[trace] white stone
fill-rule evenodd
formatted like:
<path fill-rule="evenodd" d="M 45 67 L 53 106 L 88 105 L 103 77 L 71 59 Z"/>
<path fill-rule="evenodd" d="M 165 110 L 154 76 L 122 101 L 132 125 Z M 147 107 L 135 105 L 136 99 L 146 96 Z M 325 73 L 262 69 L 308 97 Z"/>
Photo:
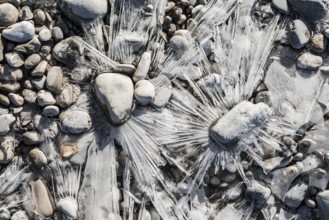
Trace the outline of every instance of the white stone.
<path fill-rule="evenodd" d="M 72 219 L 76 219 L 77 217 L 78 206 L 77 202 L 73 198 L 67 197 L 65 198 L 60 199 L 58 203 L 58 207 L 68 218 Z"/>
<path fill-rule="evenodd" d="M 50 92 L 43 90 L 42 90 L 38 92 L 37 97 L 37 101 L 39 106 L 43 106 L 52 105 L 56 103 L 56 101 L 52 94 Z"/>
<path fill-rule="evenodd" d="M 140 104 L 145 105 L 146 105 L 152 101 L 155 95 L 155 90 L 153 85 L 150 81 L 146 80 L 140 80 L 135 84 L 135 88 L 134 95 L 136 99 Z"/>
<path fill-rule="evenodd" d="M 52 34 L 50 30 L 47 28 L 43 28 L 39 33 L 39 37 L 40 41 L 44 41 L 42 42 L 48 41 L 52 38 Z"/>
<path fill-rule="evenodd" d="M 0 122 L 1 120 L 0 127 L 0 135 L 3 135 L 9 132 L 10 130 L 10 128 L 15 121 L 16 120 L 14 116 L 11 114 L 2 114 L 4 115 L 0 115 Z"/>
<path fill-rule="evenodd" d="M 135 71 L 133 77 L 133 81 L 136 82 L 145 78 L 146 77 L 150 67 L 151 63 L 151 52 L 148 51 L 143 53 Z"/>
<path fill-rule="evenodd" d="M 92 126 L 91 118 L 87 112 L 82 110 L 70 110 L 70 109 L 66 111 L 61 113 L 59 117 L 62 127 L 61 127 L 63 131 L 70 133 L 77 134 L 82 133 L 90 129 Z"/>

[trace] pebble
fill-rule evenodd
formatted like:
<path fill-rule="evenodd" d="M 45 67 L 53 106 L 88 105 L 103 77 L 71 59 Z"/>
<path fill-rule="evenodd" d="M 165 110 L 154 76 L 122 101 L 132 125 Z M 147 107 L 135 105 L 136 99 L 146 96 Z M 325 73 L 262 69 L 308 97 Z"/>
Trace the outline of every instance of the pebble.
<path fill-rule="evenodd" d="M 134 86 L 132 80 L 127 76 L 122 74 L 114 73 L 103 73 L 96 78 L 95 83 L 95 92 L 96 98 L 98 102 L 105 112 L 111 122 L 115 124 L 120 124 L 126 121 L 130 116 L 132 110 L 133 102 L 134 90 Z"/>
<path fill-rule="evenodd" d="M 29 6 L 25 6 L 21 8 L 19 12 L 19 16 L 20 20 L 25 21 L 33 19 L 33 15 L 34 16 L 32 12 L 30 7 Z"/>
<path fill-rule="evenodd" d="M 56 97 L 57 103 L 60 107 L 65 108 L 69 106 L 74 103 L 77 99 L 80 93 L 80 88 L 78 85 L 70 84 L 66 86 L 65 86 L 60 94 Z"/>
<path fill-rule="evenodd" d="M 169 42 L 170 48 L 178 55 L 183 55 L 188 49 L 189 44 L 186 38 L 182 36 L 178 35 L 176 35 L 172 37 Z"/>
<path fill-rule="evenodd" d="M 307 19 L 314 22 L 317 21 L 321 20 L 325 18 L 327 13 L 326 7 L 322 0 L 288 0 L 289 3 L 292 9 L 296 11 L 297 13 L 298 14 Z"/>
<path fill-rule="evenodd" d="M 39 9 L 38 9 L 34 11 L 34 19 L 33 19 L 35 23 L 35 24 L 39 25 L 43 25 L 45 23 L 46 19 L 46 15 L 43 10 Z"/>
<path fill-rule="evenodd" d="M 218 186 L 220 183 L 220 179 L 216 176 L 212 176 L 214 177 L 211 177 L 210 181 L 210 185 L 214 186 Z"/>
<path fill-rule="evenodd" d="M 81 22 L 92 21 L 99 17 L 104 17 L 107 12 L 108 8 L 108 1 L 104 0 L 98 0 L 96 5 L 93 0 L 83 0 L 85 1 L 77 0 L 59 0 L 58 4 L 61 10 L 69 19 L 77 24 L 80 24 Z"/>
<path fill-rule="evenodd" d="M 28 70 L 31 69 L 41 62 L 42 59 L 40 55 L 36 53 L 34 54 L 33 54 L 27 57 L 24 63 L 25 70 L 26 69 Z"/>
<path fill-rule="evenodd" d="M 12 114 L 4 114 L 0 115 L 0 122 L 1 120 L 0 127 L 0 135 L 3 135 L 9 132 L 12 125 L 14 123 L 16 119 Z"/>
<path fill-rule="evenodd" d="M 308 185 L 301 182 L 300 182 L 295 185 L 286 193 L 284 202 L 288 207 L 293 208 L 297 208 L 305 198 L 307 193 L 308 187 Z"/>
<path fill-rule="evenodd" d="M 325 75 L 329 75 L 329 66 L 321 66 L 319 69 L 321 73 Z"/>
<path fill-rule="evenodd" d="M 267 201 L 269 198 L 271 194 L 271 189 L 259 183 L 258 181 L 254 180 L 251 183 L 250 187 L 247 188 L 245 194 L 246 194 L 246 198 L 249 202 L 253 202 L 255 207 L 259 209 L 260 208 L 262 208 L 265 204 L 266 206 Z"/>
<path fill-rule="evenodd" d="M 38 92 L 37 97 L 37 101 L 39 106 L 43 106 L 54 105 L 56 102 L 55 98 L 53 96 L 50 92 L 43 90 L 42 90 Z"/>
<path fill-rule="evenodd" d="M 311 42 L 310 40 L 312 50 L 318 53 L 321 53 L 326 49 L 327 45 L 327 40 L 324 36 L 324 35 L 320 33 L 318 34 L 314 34 L 311 39 Z"/>
<path fill-rule="evenodd" d="M 59 117 L 62 127 L 61 127 L 64 132 L 75 134 L 79 134 L 89 130 L 92 126 L 91 118 L 87 112 L 82 110 L 70 110 L 70 109 L 66 111 L 61 113 Z"/>
<path fill-rule="evenodd" d="M 3 220 L 11 220 L 11 216 L 10 212 L 7 208 L 3 207 L 1 207 L 0 210 L 0 219 Z"/>
<path fill-rule="evenodd" d="M 189 67 L 185 70 L 187 71 L 181 72 L 183 71 L 179 71 L 177 78 L 181 80 L 197 80 L 201 78 L 203 73 L 202 72 L 199 67 L 193 65 L 189 65 Z"/>
<path fill-rule="evenodd" d="M 21 44 L 15 47 L 15 51 L 18 52 L 20 52 L 26 54 L 32 54 L 40 51 L 41 45 L 41 43 L 38 38 L 38 35 L 34 35 L 31 40 L 24 44 Z"/>
<path fill-rule="evenodd" d="M 40 90 L 41 90 L 45 87 L 46 77 L 47 76 L 43 76 L 41 77 L 37 77 L 32 79 L 31 82 L 31 83 L 35 89 L 39 91 Z"/>
<path fill-rule="evenodd" d="M 315 201 L 309 198 L 307 198 L 305 199 L 305 203 L 308 207 L 313 208 L 317 207 L 316 206 L 316 205 Z"/>
<path fill-rule="evenodd" d="M 2 3 L 4 4 L 0 4 L 0 26 L 8 26 L 13 24 L 17 22 L 19 13 L 18 12 L 17 8 L 11 4 L 7 3 Z"/>
<path fill-rule="evenodd" d="M 63 84 L 63 72 L 61 68 L 62 67 L 56 66 L 52 67 L 51 68 L 48 72 L 46 81 L 46 85 L 48 90 L 55 93 L 55 94 L 59 94 L 61 91 Z"/>
<path fill-rule="evenodd" d="M 6 64 L 2 66 L 0 70 L 0 80 L 7 81 L 5 82 L 10 82 L 20 80 L 23 78 L 23 73 L 21 69 L 10 66 L 7 64 Z"/>
<path fill-rule="evenodd" d="M 288 4 L 288 0 L 273 0 L 272 3 L 272 4 L 274 7 L 275 8 L 279 11 L 285 14 L 288 14 L 289 9 Z"/>
<path fill-rule="evenodd" d="M 57 43 L 54 47 L 52 51 L 52 54 L 55 59 L 63 63 L 73 66 L 75 66 L 79 60 L 80 57 L 83 53 L 84 47 L 78 41 L 73 38 L 67 38 Z M 76 51 L 68 53 L 71 49 L 72 45 L 74 45 Z"/>
<path fill-rule="evenodd" d="M 56 43 L 57 42 L 63 40 L 64 36 L 62 29 L 59 27 L 54 27 L 52 30 L 52 37 Z"/>
<path fill-rule="evenodd" d="M 29 89 L 24 89 L 22 92 L 22 94 L 24 98 L 25 101 L 30 104 L 35 104 L 37 99 L 37 93 Z"/>
<path fill-rule="evenodd" d="M 60 112 L 58 107 L 57 106 L 49 105 L 51 106 L 46 106 L 43 110 L 42 114 L 49 117 L 54 117 L 60 114 L 58 113 Z"/>
<path fill-rule="evenodd" d="M 29 217 L 27 215 L 25 211 L 20 211 L 20 210 L 16 212 L 12 215 L 11 220 L 29 220 Z"/>
<path fill-rule="evenodd" d="M 227 163 L 225 166 L 225 168 L 228 172 L 233 174 L 237 172 L 237 168 L 235 164 L 233 163 Z"/>
<path fill-rule="evenodd" d="M 291 23 L 289 27 L 288 38 L 291 46 L 295 49 L 300 49 L 304 47 L 306 43 L 310 40 L 310 36 L 311 36 L 307 26 L 305 22 L 301 20 L 297 19 Z"/>
<path fill-rule="evenodd" d="M 62 157 L 63 158 L 68 158 L 72 156 L 77 153 L 78 148 L 76 144 L 74 143 L 68 142 L 66 142 L 62 144 L 60 148 L 60 154 Z"/>
<path fill-rule="evenodd" d="M 4 95 L 0 94 L 0 104 L 6 106 L 7 108 L 10 104 L 10 101 L 8 97 Z"/>
<path fill-rule="evenodd" d="M 2 35 L 7 39 L 14 42 L 25 42 L 30 40 L 33 38 L 35 30 L 34 25 L 30 22 L 26 21 L 23 21 L 16 23 L 8 27 L 2 31 Z"/>
<path fill-rule="evenodd" d="M 150 81 L 146 80 L 140 80 L 135 84 L 135 88 L 134 95 L 136 99 L 140 104 L 145 105 L 149 104 L 153 99 L 155 95 L 155 90 L 153 85 Z"/>
<path fill-rule="evenodd" d="M 0 61 L 2 61 L 4 57 L 3 53 L 4 51 L 4 46 L 5 48 L 4 43 L 5 39 L 3 37 L 1 33 L 0 35 Z"/>
<path fill-rule="evenodd" d="M 195 7 L 192 9 L 192 10 L 191 14 L 192 18 L 196 18 L 199 13 L 204 9 L 204 5 L 199 5 Z"/>
<path fill-rule="evenodd" d="M 1 141 L 0 148 L 0 164 L 8 164 L 14 158 L 15 154 L 15 140 L 13 137 L 9 136 L 5 136 Z"/>
<path fill-rule="evenodd" d="M 172 89 L 169 87 L 161 87 L 155 90 L 155 96 L 152 103 L 154 107 L 158 109 L 162 109 L 169 101 L 172 94 Z"/>
<path fill-rule="evenodd" d="M 29 145 L 33 145 L 41 143 L 43 140 L 42 136 L 37 132 L 33 131 L 28 131 L 23 134 L 23 140 L 24 144 Z"/>
<path fill-rule="evenodd" d="M 148 51 L 147 51 L 143 53 L 135 71 L 133 75 L 133 81 L 136 82 L 140 80 L 145 79 L 149 70 L 151 63 L 151 59 L 152 53 Z"/>
<path fill-rule="evenodd" d="M 113 71 L 120 73 L 124 73 L 130 75 L 132 75 L 135 71 L 136 69 L 134 65 L 130 64 L 119 64 L 117 65 L 116 65 Z"/>
<path fill-rule="evenodd" d="M 47 69 L 48 63 L 47 61 L 43 60 L 35 67 L 35 68 L 31 73 L 31 75 L 35 77 L 36 76 L 44 76 L 45 73 Z"/>
<path fill-rule="evenodd" d="M 10 92 L 14 93 L 18 92 L 18 91 L 20 88 L 20 84 L 18 83 L 3 83 L 5 84 L 0 84 L 0 91 L 4 93 L 10 93 Z"/>
<path fill-rule="evenodd" d="M 304 53 L 300 56 L 298 57 L 297 62 L 297 67 L 302 68 L 300 69 L 317 70 L 323 63 L 323 61 L 322 57 L 314 55 L 310 53 L 306 52 L 307 53 Z"/>
<path fill-rule="evenodd" d="M 270 92 L 268 91 L 262 91 L 258 93 L 257 94 L 255 97 L 255 103 L 262 103 L 260 102 L 267 104 L 269 106 L 271 106 L 272 105 Z"/>
<path fill-rule="evenodd" d="M 61 199 L 58 202 L 58 208 L 64 213 L 65 217 L 69 218 L 70 219 L 77 219 L 78 206 L 77 201 L 70 197 L 66 197 Z"/>
<path fill-rule="evenodd" d="M 42 29 L 39 33 L 39 37 L 40 41 L 41 41 L 45 42 L 50 40 L 52 38 L 52 34 L 50 30 L 47 28 Z"/>
<path fill-rule="evenodd" d="M 22 54 L 14 52 L 10 52 L 12 53 L 7 53 L 5 54 L 5 58 L 8 64 L 13 67 L 21 67 L 24 63 L 24 56 Z"/>
<path fill-rule="evenodd" d="M 10 93 L 8 94 L 8 98 L 9 98 L 11 103 L 16 106 L 22 106 L 24 103 L 24 98 L 21 96 L 14 93 Z"/>
<path fill-rule="evenodd" d="M 32 194 L 34 199 L 34 201 L 36 208 L 36 212 L 40 214 L 42 216 L 46 218 L 50 218 L 53 215 L 54 211 L 54 201 L 49 190 L 46 185 L 41 179 L 36 179 L 38 180 L 32 180 L 30 181 L 30 185 L 32 190 Z"/>

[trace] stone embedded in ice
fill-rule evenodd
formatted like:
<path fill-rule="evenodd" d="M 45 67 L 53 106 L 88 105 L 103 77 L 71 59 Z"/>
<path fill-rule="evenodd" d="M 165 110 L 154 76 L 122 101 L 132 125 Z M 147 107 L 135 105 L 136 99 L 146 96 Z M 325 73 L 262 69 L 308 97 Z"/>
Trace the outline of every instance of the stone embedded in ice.
<path fill-rule="evenodd" d="M 266 124 L 269 120 L 272 114 L 271 110 L 267 105 L 263 103 L 253 104 L 247 101 L 242 101 L 234 107 L 216 122 L 210 130 L 210 134 L 213 139 L 217 142 L 225 147 L 232 147 L 236 144 L 242 139 L 256 128 L 260 128 Z"/>
<path fill-rule="evenodd" d="M 289 207 L 292 208 L 297 208 L 305 198 L 307 195 L 308 185 L 302 182 L 299 182 L 299 183 L 292 187 L 286 194 L 284 203 Z"/>
<path fill-rule="evenodd" d="M 77 201 L 70 197 L 68 197 L 60 199 L 58 203 L 58 207 L 65 215 L 66 216 L 71 219 L 75 219 L 77 218 L 77 214 L 78 206 Z"/>
<path fill-rule="evenodd" d="M 125 122 L 129 117 L 131 113 L 133 104 L 134 90 L 134 86 L 131 78 L 125 75 L 116 73 L 103 73 L 96 78 L 95 83 L 95 92 L 96 98 L 99 103 L 110 120 L 112 122 L 115 124 L 119 124 Z"/>
<path fill-rule="evenodd" d="M 265 205 L 271 194 L 271 189 L 259 183 L 258 181 L 254 180 L 251 182 L 251 186 L 249 186 L 246 190 L 246 197 L 248 201 L 254 203 L 254 206 L 257 208 L 261 208 Z"/>

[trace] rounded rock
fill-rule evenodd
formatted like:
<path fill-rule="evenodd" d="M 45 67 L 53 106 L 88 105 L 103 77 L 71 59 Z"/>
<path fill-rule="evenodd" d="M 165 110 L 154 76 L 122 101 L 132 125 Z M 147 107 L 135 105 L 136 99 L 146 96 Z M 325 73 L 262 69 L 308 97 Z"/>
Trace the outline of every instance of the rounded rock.
<path fill-rule="evenodd" d="M 42 90 L 38 92 L 37 97 L 37 101 L 39 106 L 43 106 L 52 105 L 56 103 L 56 101 L 52 94 L 50 92 L 43 90 Z"/>
<path fill-rule="evenodd" d="M 322 57 L 314 55 L 310 53 L 306 52 L 307 53 L 304 53 L 300 56 L 298 57 L 297 62 L 297 67 L 301 68 L 302 69 L 312 70 L 316 70 L 323 64 L 323 60 Z"/>
<path fill-rule="evenodd" d="M 12 215 L 11 220 L 29 220 L 29 218 L 26 213 L 25 211 L 18 211 L 16 212 Z"/>
<path fill-rule="evenodd" d="M 48 41 L 52 38 L 52 34 L 50 30 L 47 28 L 43 28 L 39 33 L 39 37 L 40 41 L 44 41 L 42 42 Z"/>
<path fill-rule="evenodd" d="M 189 44 L 186 38 L 182 36 L 178 35 L 175 35 L 170 39 L 169 44 L 171 49 L 177 53 L 175 54 L 182 55 L 187 51 Z"/>
<path fill-rule="evenodd" d="M 34 25 L 30 22 L 26 21 L 22 21 L 17 23 L 16 23 L 8 27 L 4 30 L 3 29 L 2 35 L 7 39 L 11 41 L 20 43 L 21 42 L 25 42 L 30 40 L 33 38 L 35 31 Z"/>
<path fill-rule="evenodd" d="M 63 158 L 68 158 L 72 156 L 76 153 L 77 153 L 77 149 L 78 149 L 77 145 L 74 143 L 68 142 L 66 142 L 62 144 L 60 148 L 60 154 L 62 157 Z"/>
<path fill-rule="evenodd" d="M 52 30 L 52 36 L 55 41 L 56 42 L 61 41 L 64 37 L 64 35 L 62 29 L 59 27 L 54 27 Z"/>
<path fill-rule="evenodd" d="M 61 68 L 62 67 L 57 66 L 53 66 L 48 72 L 46 81 L 46 85 L 48 90 L 57 94 L 58 94 L 61 92 L 63 81 L 63 72 Z"/>
<path fill-rule="evenodd" d="M 24 144 L 28 145 L 32 145 L 41 143 L 43 140 L 41 135 L 37 132 L 32 131 L 28 131 L 23 134 L 23 140 Z"/>
<path fill-rule="evenodd" d="M 0 22 L 1 26 L 8 26 L 13 24 L 17 22 L 19 13 L 18 12 L 17 8 L 11 4 L 7 3 L 2 3 L 4 4 L 0 4 Z"/>
<path fill-rule="evenodd" d="M 60 114 L 59 118 L 62 126 L 62 130 L 68 133 L 77 134 L 79 134 L 89 130 L 92 126 L 91 118 L 87 112 L 82 110 L 68 110 Z"/>
<path fill-rule="evenodd" d="M 12 160 L 15 155 L 15 142 L 14 138 L 10 136 L 7 136 L 2 139 L 0 147 L 0 164 L 7 164 Z"/>
<path fill-rule="evenodd" d="M 25 61 L 24 65 L 25 69 L 29 70 L 30 69 L 31 69 L 41 62 L 42 59 L 40 55 L 35 53 L 36 54 L 33 54 L 27 57 L 27 59 Z"/>
<path fill-rule="evenodd" d="M 42 114 L 49 117 L 54 117 L 58 115 L 59 115 L 59 108 L 56 106 L 50 105 L 52 106 L 46 106 L 43 110 Z"/>
<path fill-rule="evenodd" d="M 30 7 L 29 6 L 25 6 L 21 8 L 19 12 L 19 18 L 23 21 L 31 20 L 33 18 L 33 14 Z"/>
<path fill-rule="evenodd" d="M 290 24 L 290 26 L 288 34 L 288 38 L 291 46 L 295 49 L 300 49 L 304 47 L 306 43 L 310 40 L 310 36 L 311 36 L 307 26 L 305 22 L 301 20 L 297 19 Z"/>
<path fill-rule="evenodd" d="M 2 114 L 4 115 L 0 115 L 0 122 L 1 120 L 0 127 L 0 135 L 3 135 L 9 132 L 12 125 L 15 122 L 16 118 L 11 114 Z"/>
<path fill-rule="evenodd" d="M 19 67 L 23 65 L 24 63 L 24 56 L 22 54 L 14 52 L 10 52 L 12 53 L 7 53 L 5 54 L 5 58 L 8 64 L 13 67 Z"/>
<path fill-rule="evenodd" d="M 76 219 L 77 217 L 78 205 L 76 201 L 70 197 L 68 197 L 60 199 L 58 203 L 58 207 L 65 215 L 67 217 L 70 219 Z"/>
<path fill-rule="evenodd" d="M 8 94 L 8 98 L 9 98 L 11 103 L 16 106 L 22 106 L 24 103 L 24 98 L 21 96 L 14 93 L 10 93 Z"/>
<path fill-rule="evenodd" d="M 0 80 L 6 81 L 9 82 L 15 81 L 19 80 L 23 78 L 23 73 L 21 69 L 14 67 L 11 66 L 7 64 L 6 64 L 2 66 L 0 70 Z"/>
<path fill-rule="evenodd" d="M 146 80 L 140 80 L 135 84 L 135 88 L 134 95 L 136 99 L 140 104 L 145 105 L 149 104 L 153 99 L 155 95 L 155 89 L 153 85 L 150 81 Z"/>

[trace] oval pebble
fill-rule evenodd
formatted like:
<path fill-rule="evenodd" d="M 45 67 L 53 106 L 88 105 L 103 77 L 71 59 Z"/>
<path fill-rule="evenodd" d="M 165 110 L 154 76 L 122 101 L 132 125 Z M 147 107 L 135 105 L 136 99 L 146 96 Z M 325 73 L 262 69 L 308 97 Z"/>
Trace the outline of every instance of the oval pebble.
<path fill-rule="evenodd" d="M 92 126 L 91 118 L 87 112 L 82 110 L 68 110 L 60 114 L 59 118 L 62 126 L 62 130 L 68 133 L 77 134 L 82 133 L 90 129 Z"/>
<path fill-rule="evenodd" d="M 44 116 L 53 117 L 59 115 L 59 108 L 56 106 L 50 105 L 52 106 L 46 106 L 43 110 L 42 114 L 46 115 Z"/>
<path fill-rule="evenodd" d="M 152 101 L 155 95 L 155 90 L 153 85 L 150 81 L 146 80 L 140 80 L 135 84 L 135 88 L 134 95 L 136 99 L 140 104 L 145 105 L 146 105 Z"/>
<path fill-rule="evenodd" d="M 34 25 L 30 22 L 26 21 L 22 21 L 7 27 L 4 31 L 3 29 L 2 35 L 7 39 L 14 42 L 25 42 L 30 40 L 33 38 L 35 31 Z"/>
<path fill-rule="evenodd" d="M 17 22 L 19 13 L 18 12 L 17 8 L 11 4 L 7 3 L 2 3 L 4 4 L 0 4 L 0 22 L 1 26 L 8 26 L 13 24 Z"/>

